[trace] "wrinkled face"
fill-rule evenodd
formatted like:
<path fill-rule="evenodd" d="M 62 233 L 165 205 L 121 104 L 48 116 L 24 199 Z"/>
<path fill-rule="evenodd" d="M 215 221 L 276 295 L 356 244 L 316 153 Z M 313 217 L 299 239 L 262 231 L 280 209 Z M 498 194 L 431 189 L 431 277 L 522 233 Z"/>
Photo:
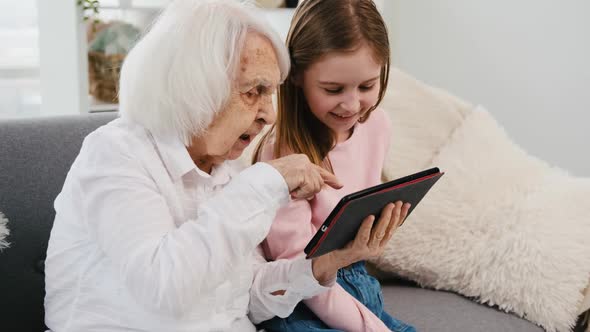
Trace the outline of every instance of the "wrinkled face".
<path fill-rule="evenodd" d="M 336 134 L 337 141 L 342 142 L 350 136 L 352 128 L 362 115 L 377 103 L 380 87 L 380 76 L 382 64 L 376 61 L 370 48 L 366 45 L 353 52 L 342 53 L 338 52 L 330 53 L 314 63 L 303 73 L 300 84 L 312 113 Z"/>
<path fill-rule="evenodd" d="M 233 85 L 230 98 L 224 109 L 218 114 L 204 136 L 194 140 L 189 148 L 189 152 L 194 160 L 196 156 L 207 163 L 218 164 L 225 160 L 238 158 L 254 138 L 268 124 L 275 123 L 276 115 L 272 103 L 272 96 L 280 82 L 280 71 L 277 58 L 273 47 L 269 40 L 257 33 L 248 33 L 242 52 L 236 80 Z"/>

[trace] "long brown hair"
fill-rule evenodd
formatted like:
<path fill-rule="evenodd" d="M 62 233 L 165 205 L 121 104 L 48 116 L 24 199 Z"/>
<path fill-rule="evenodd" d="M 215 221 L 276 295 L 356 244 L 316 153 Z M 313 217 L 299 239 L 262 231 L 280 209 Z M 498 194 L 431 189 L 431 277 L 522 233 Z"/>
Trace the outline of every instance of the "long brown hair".
<path fill-rule="evenodd" d="M 291 70 L 286 80 L 279 89 L 277 97 L 278 103 L 277 122 L 262 139 L 257 147 L 252 162 L 259 160 L 261 150 L 271 135 L 275 135 L 274 157 L 278 157 L 291 153 L 301 153 L 307 155 L 311 162 L 331 170 L 331 164 L 326 157 L 335 144 L 335 134 L 311 113 L 301 87 L 295 82 L 309 66 L 326 54 L 332 52 L 351 52 L 366 44 L 372 49 L 374 58 L 383 64 L 380 77 L 380 89 L 377 102 L 359 121 L 365 122 L 371 113 L 379 104 L 383 98 L 388 82 L 390 59 L 390 50 L 386 26 L 373 1 L 369 0 L 306 0 L 296 9 L 286 41 L 291 59 Z"/>

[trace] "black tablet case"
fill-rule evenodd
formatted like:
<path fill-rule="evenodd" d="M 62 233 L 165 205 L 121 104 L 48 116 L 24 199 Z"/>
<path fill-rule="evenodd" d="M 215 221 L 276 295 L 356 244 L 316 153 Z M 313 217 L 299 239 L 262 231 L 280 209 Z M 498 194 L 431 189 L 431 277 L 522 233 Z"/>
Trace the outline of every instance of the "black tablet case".
<path fill-rule="evenodd" d="M 443 175 L 438 168 L 432 168 L 414 174 L 369 188 L 343 197 L 332 211 L 326 220 L 308 244 L 304 250 L 308 258 L 317 257 L 343 247 L 354 239 L 364 218 L 370 215 L 375 215 L 377 221 L 381 211 L 388 203 L 399 201 L 411 203 L 408 216 L 437 181 Z"/>

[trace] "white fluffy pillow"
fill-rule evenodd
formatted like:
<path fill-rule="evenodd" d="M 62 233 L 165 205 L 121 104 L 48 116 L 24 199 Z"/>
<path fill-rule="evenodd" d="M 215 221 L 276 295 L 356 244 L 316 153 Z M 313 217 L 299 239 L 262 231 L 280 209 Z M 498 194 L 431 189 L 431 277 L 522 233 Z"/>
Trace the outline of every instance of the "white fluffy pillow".
<path fill-rule="evenodd" d="M 0 212 L 0 251 L 5 248 L 9 245 L 5 240 L 6 236 L 10 235 L 9 234 L 9 231 L 7 227 L 8 220 L 6 219 L 4 215 Z"/>
<path fill-rule="evenodd" d="M 419 126 L 424 125 L 422 136 L 429 137 L 433 124 L 428 116 L 413 125 L 417 128 L 394 134 L 390 160 L 384 171 L 386 177 L 392 178 L 432 166 L 439 166 L 446 174 L 431 191 L 398 232 L 382 257 L 375 261 L 379 269 L 406 277 L 428 287 L 455 291 L 483 303 L 494 305 L 532 321 L 549 331 L 569 331 L 574 324 L 590 275 L 590 179 L 575 178 L 529 155 L 511 141 L 503 130 L 485 110 L 479 108 L 462 114 L 462 118 L 437 130 L 440 136 L 430 147 L 411 152 L 416 137 L 399 136 L 421 132 Z M 394 125 L 397 118 L 407 124 L 420 118 L 407 114 L 401 116 L 390 110 Z M 416 158 L 412 153 L 425 153 Z M 447 117 L 452 115 L 447 108 Z"/>
<path fill-rule="evenodd" d="M 392 167 L 384 167 L 384 176 L 389 179 L 409 174 L 404 172 L 410 171 L 429 163 L 433 157 L 446 142 L 455 128 L 459 126 L 473 107 L 469 104 L 441 90 L 436 89 L 420 82 L 414 78 L 397 69 L 393 68 L 390 72 L 390 79 L 389 88 L 380 106 L 388 114 L 392 121 L 392 139 L 390 147 L 390 152 L 386 158 L 386 164 Z"/>

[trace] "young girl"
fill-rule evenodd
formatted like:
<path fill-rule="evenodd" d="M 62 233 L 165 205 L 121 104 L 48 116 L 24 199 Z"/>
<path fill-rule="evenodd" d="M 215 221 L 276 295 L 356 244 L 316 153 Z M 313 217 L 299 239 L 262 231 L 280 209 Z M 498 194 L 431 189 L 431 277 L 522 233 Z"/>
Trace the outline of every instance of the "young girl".
<path fill-rule="evenodd" d="M 268 260 L 291 259 L 303 255 L 303 249 L 342 196 L 380 183 L 382 167 L 390 136 L 390 124 L 383 111 L 376 108 L 386 91 L 390 59 L 387 31 L 381 16 L 372 0 L 306 0 L 296 10 L 287 39 L 292 62 L 291 73 L 278 92 L 278 115 L 276 124 L 263 139 L 257 149 L 254 159 L 263 161 L 293 153 L 304 153 L 313 162 L 333 172 L 344 186 L 341 190 L 325 188 L 311 200 L 294 200 L 280 210 L 262 247 Z M 383 310 L 382 296 L 379 282 L 368 274 L 362 261 L 339 271 L 336 284 L 327 292 L 303 301 L 288 318 L 282 319 L 277 317 L 262 323 L 260 327 L 270 331 L 416 331 L 412 327 L 393 318 Z M 410 205 L 395 204 L 396 213 L 405 213 Z"/>

